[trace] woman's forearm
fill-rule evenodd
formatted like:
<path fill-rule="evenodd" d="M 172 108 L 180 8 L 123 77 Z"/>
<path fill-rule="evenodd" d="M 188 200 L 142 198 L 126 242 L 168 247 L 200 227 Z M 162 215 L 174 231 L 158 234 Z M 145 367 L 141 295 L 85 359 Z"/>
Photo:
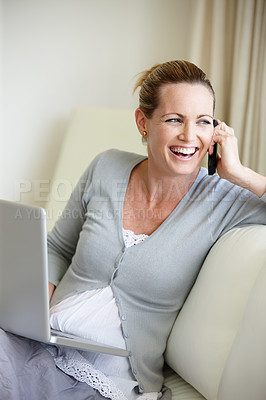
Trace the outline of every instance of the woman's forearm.
<path fill-rule="evenodd" d="M 247 189 L 255 194 L 259 197 L 263 196 L 266 192 L 266 177 L 258 173 L 247 167 L 242 167 L 242 173 L 240 173 L 238 177 L 233 177 L 233 179 L 227 179 L 229 180 L 233 183 L 246 189 Z"/>
<path fill-rule="evenodd" d="M 249 168 L 245 168 L 246 170 L 246 178 L 247 176 L 246 183 L 246 187 L 247 189 L 255 194 L 260 197 L 264 195 L 266 192 L 266 177 L 257 173 Z"/>

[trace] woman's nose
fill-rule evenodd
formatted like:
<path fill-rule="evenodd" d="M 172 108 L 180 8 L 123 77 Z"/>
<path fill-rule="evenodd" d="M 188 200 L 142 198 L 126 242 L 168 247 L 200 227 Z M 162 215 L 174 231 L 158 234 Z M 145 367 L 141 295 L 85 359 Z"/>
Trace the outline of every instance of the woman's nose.
<path fill-rule="evenodd" d="M 179 134 L 179 138 L 187 142 L 191 142 L 195 139 L 196 133 L 196 129 L 194 124 L 190 123 L 185 123 L 183 126 L 182 132 Z"/>

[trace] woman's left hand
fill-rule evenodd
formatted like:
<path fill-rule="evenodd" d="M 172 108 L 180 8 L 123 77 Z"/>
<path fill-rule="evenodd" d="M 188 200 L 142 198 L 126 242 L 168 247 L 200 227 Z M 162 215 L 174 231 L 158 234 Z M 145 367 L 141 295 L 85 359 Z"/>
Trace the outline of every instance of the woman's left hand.
<path fill-rule="evenodd" d="M 237 185 L 246 188 L 261 197 L 266 191 L 266 177 L 265 177 L 242 165 L 239 158 L 237 139 L 234 133 L 234 129 L 230 127 L 220 120 L 217 120 L 218 124 L 214 129 L 213 140 L 212 144 L 217 142 L 220 146 L 221 150 L 221 154 L 217 154 L 217 171 L 220 177 L 229 181 Z"/>

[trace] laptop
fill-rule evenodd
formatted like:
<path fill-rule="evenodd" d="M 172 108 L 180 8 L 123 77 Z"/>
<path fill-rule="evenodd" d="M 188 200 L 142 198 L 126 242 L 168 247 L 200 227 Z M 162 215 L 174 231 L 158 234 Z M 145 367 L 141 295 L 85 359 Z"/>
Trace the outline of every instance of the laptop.
<path fill-rule="evenodd" d="M 49 321 L 49 298 L 48 279 L 46 214 L 44 208 L 4 200 L 0 200 L 0 327 L 6 331 L 42 342 L 85 350 L 127 357 L 130 353 L 126 350 L 50 329 Z"/>

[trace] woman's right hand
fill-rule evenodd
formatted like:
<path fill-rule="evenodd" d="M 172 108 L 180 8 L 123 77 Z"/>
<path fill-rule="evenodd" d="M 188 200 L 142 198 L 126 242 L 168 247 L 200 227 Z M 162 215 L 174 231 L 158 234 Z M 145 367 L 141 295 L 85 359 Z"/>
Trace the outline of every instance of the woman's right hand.
<path fill-rule="evenodd" d="M 53 285 L 53 284 L 49 282 L 49 301 L 50 301 L 52 296 L 55 289 L 55 285 Z"/>

